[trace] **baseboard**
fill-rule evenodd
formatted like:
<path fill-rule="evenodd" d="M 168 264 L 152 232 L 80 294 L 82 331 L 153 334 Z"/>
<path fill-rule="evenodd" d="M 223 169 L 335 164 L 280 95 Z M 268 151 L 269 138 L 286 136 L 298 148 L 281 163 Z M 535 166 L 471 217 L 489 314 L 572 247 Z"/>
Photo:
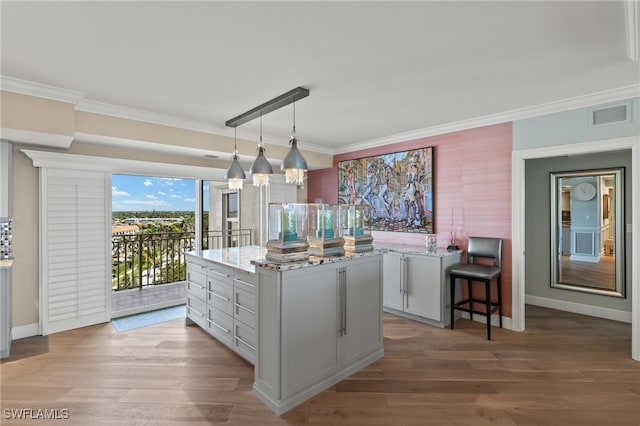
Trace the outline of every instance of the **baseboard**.
<path fill-rule="evenodd" d="M 13 327 L 11 331 L 12 335 L 12 340 L 15 340 L 35 336 L 40 335 L 39 324 L 34 322 L 33 324 L 29 324 L 21 326 Z"/>
<path fill-rule="evenodd" d="M 623 311 L 607 308 L 573 302 L 530 295 L 525 295 L 525 303 L 531 305 L 564 311 L 590 316 L 627 323 L 632 323 L 632 313 L 627 311 Z"/>

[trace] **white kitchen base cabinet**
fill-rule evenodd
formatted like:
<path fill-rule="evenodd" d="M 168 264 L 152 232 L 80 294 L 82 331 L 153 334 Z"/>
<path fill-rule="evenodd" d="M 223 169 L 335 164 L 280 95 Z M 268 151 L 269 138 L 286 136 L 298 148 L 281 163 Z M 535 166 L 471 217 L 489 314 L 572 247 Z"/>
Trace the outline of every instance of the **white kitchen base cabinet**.
<path fill-rule="evenodd" d="M 444 328 L 450 323 L 449 281 L 448 268 L 452 265 L 460 262 L 460 252 L 450 252 L 439 250 L 433 253 L 412 251 L 391 250 L 384 253 L 383 284 L 383 303 L 385 311 Z"/>
<path fill-rule="evenodd" d="M 286 270 L 276 270 L 256 265 L 257 287 L 257 359 L 255 370 L 254 394 L 275 412 L 280 415 L 375 361 L 383 356 L 382 309 L 382 255 L 375 253 L 337 262 Z"/>
<path fill-rule="evenodd" d="M 255 364 L 255 282 L 254 267 L 248 259 L 261 256 L 262 250 L 258 247 L 251 247 L 211 250 L 187 253 L 187 302 L 186 306 L 187 322 L 193 322 L 248 361 Z"/>

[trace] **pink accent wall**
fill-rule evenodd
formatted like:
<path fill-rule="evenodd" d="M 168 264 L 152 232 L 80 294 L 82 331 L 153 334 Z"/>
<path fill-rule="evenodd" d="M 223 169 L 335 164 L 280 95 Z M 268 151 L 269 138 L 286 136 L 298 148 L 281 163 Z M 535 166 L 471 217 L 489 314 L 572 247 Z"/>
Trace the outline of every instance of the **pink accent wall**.
<path fill-rule="evenodd" d="M 323 203 L 337 203 L 338 171 L 334 166 L 334 168 L 309 171 L 308 173 L 307 188 L 307 202 L 309 203 L 320 202 L 317 200 L 322 200 Z"/>
<path fill-rule="evenodd" d="M 512 123 L 499 124 L 404 142 L 334 156 L 334 168 L 309 172 L 307 197 L 309 202 L 322 198 L 324 202 L 337 202 L 337 165 L 339 161 L 430 146 L 434 147 L 434 192 L 435 226 L 439 247 L 447 247 L 453 230 L 458 245 L 465 250 L 468 236 L 503 237 L 503 258 L 502 285 L 503 315 L 511 317 L 511 175 Z M 388 232 L 374 232 L 374 242 L 424 246 L 424 234 Z"/>

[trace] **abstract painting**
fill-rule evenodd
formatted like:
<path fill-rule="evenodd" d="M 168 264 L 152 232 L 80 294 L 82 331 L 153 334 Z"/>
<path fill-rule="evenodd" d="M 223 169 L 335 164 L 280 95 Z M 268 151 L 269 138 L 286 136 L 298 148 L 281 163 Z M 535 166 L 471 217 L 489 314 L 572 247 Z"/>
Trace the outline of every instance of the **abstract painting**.
<path fill-rule="evenodd" d="M 433 146 L 418 149 L 338 162 L 338 202 L 349 204 L 368 204 L 371 208 L 371 215 L 368 219 L 372 230 L 382 231 L 434 233 L 433 184 Z"/>

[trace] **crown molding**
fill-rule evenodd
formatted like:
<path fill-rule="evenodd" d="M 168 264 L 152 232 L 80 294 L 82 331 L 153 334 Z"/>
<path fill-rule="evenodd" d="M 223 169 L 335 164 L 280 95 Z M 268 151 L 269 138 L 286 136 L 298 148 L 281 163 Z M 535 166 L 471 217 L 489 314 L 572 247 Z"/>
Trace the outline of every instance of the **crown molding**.
<path fill-rule="evenodd" d="M 92 113 L 126 119 L 151 123 L 170 127 L 174 127 L 183 129 L 228 136 L 233 136 L 233 134 L 228 128 L 174 116 L 107 103 L 84 99 L 74 108 L 78 111 Z"/>
<path fill-rule="evenodd" d="M 208 167 L 162 163 L 138 160 L 91 156 L 44 151 L 21 149 L 24 154 L 31 159 L 34 167 L 69 168 L 80 170 L 105 171 L 103 172 L 130 174 L 133 170 L 137 173 L 155 176 L 168 176 L 184 178 L 198 178 L 215 181 L 224 181 L 225 169 L 212 168 Z"/>
<path fill-rule="evenodd" d="M 3 75 L 0 75 L 0 89 L 6 91 L 58 101 L 77 105 L 85 96 L 85 94 L 81 92 L 65 89 L 15 78 Z"/>
<path fill-rule="evenodd" d="M 17 142 L 30 145 L 47 147 L 65 149 L 69 148 L 73 140 L 73 136 L 64 135 L 31 131 L 19 129 L 5 128 L 0 128 L 0 138 L 8 140 L 12 142 Z"/>
<path fill-rule="evenodd" d="M 460 131 L 524 119 L 576 109 L 594 106 L 601 104 L 640 97 L 640 83 L 614 89 L 537 105 L 460 121 L 392 135 L 349 145 L 343 149 L 334 150 L 333 155 L 374 148 L 390 144 L 403 142 Z"/>

